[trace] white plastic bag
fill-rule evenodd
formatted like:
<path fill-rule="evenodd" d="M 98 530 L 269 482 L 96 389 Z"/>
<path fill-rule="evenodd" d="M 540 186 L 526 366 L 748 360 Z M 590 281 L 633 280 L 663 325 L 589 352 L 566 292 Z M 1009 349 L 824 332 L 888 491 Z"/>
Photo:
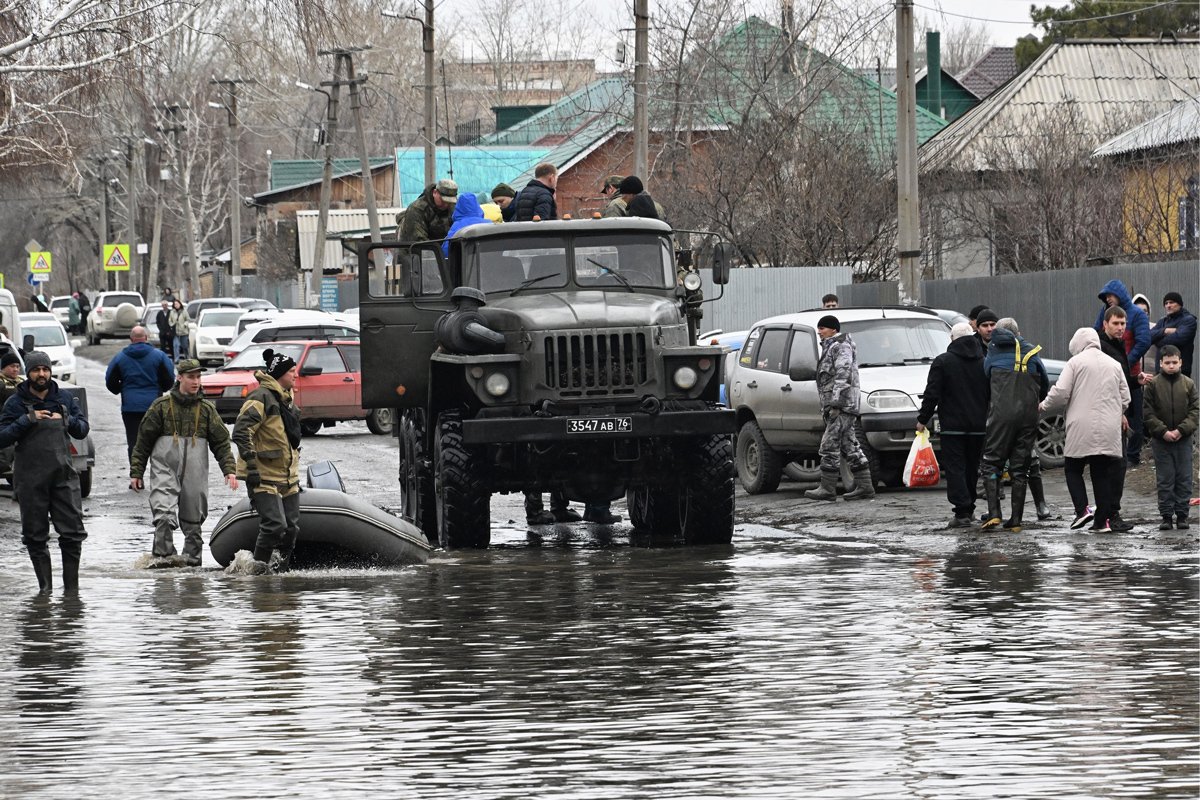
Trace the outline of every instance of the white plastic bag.
<path fill-rule="evenodd" d="M 903 481 L 905 486 L 911 488 L 936 486 L 940 479 L 940 469 L 930 441 L 928 431 L 918 431 L 909 452 L 903 472 Z"/>

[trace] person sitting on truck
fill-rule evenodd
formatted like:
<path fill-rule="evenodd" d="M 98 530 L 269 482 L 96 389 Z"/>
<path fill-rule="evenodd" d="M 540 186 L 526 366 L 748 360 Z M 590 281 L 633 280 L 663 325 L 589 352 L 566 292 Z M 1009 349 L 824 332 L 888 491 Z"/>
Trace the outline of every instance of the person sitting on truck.
<path fill-rule="evenodd" d="M 556 166 L 548 162 L 542 162 L 535 167 L 535 177 L 517 195 L 513 203 L 514 210 L 511 221 L 516 222 L 532 221 L 536 218 L 541 221 L 554 220 L 558 218 L 555 196 L 558 174 Z"/>
<path fill-rule="evenodd" d="M 489 222 L 485 216 L 475 195 L 467 193 L 460 197 L 455 205 L 452 224 L 447 233 L 446 238 L 442 245 L 443 254 L 449 257 L 449 239 L 459 231 L 472 225 L 485 224 Z"/>
<path fill-rule="evenodd" d="M 458 184 L 450 179 L 442 179 L 428 186 L 417 199 L 398 215 L 398 240 L 402 242 L 413 242 L 445 239 L 451 225 L 451 216 L 458 197 Z"/>

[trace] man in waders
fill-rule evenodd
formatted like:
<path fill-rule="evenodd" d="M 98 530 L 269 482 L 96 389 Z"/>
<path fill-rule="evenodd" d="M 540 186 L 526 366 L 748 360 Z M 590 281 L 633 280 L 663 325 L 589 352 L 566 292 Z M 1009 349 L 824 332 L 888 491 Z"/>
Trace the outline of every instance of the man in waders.
<path fill-rule="evenodd" d="M 150 489 L 149 500 L 155 527 L 152 555 L 159 560 L 176 555 L 173 537 L 176 527 L 181 528 L 184 535 L 183 559 L 187 566 L 200 566 L 203 546 L 201 526 L 207 516 L 209 452 L 215 457 L 230 488 L 236 490 L 238 486 L 229 433 L 214 405 L 202 397 L 201 374 L 204 370 L 197 359 L 182 359 L 176 366 L 178 380 L 170 392 L 154 401 L 140 424 L 130 466 L 130 488 L 139 492 L 147 485 Z"/>
<path fill-rule="evenodd" d="M 49 594 L 52 588 L 52 570 L 48 544 L 51 521 L 58 535 L 62 564 L 64 590 L 69 593 L 78 592 L 78 574 L 82 544 L 87 535 L 83 524 L 79 477 L 72 465 L 70 437 L 85 438 L 90 428 L 75 397 L 62 390 L 51 378 L 51 359 L 42 351 L 32 351 L 25 359 L 27 377 L 0 410 L 0 448 L 15 444 L 14 485 L 17 492 L 22 524 L 22 542 L 28 550 L 42 594 Z"/>
<path fill-rule="evenodd" d="M 296 362 L 287 355 L 268 349 L 263 353 L 266 368 L 255 373 L 260 386 L 249 394 L 235 423 L 232 437 L 239 450 L 237 474 L 242 477 L 248 489 L 252 506 L 259 517 L 259 530 L 253 554 L 256 574 L 268 573 L 273 551 L 278 548 L 280 559 L 274 569 L 278 572 L 287 571 L 299 531 L 299 449 L 301 434 L 298 412 L 293 403 L 292 391 L 297 375 Z"/>

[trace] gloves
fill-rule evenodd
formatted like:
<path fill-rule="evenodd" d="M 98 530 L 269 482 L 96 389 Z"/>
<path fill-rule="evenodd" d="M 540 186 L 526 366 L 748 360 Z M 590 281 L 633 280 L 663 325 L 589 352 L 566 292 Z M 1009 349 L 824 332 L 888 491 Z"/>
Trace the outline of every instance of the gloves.
<path fill-rule="evenodd" d="M 252 491 L 261 485 L 261 479 L 258 471 L 255 466 L 248 465 L 246 474 L 245 483 L 250 490 Z"/>

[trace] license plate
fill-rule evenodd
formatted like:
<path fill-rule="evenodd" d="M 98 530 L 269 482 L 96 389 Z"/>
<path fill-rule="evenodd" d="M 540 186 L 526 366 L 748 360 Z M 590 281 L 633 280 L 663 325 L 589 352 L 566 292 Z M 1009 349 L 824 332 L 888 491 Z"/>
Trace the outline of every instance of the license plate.
<path fill-rule="evenodd" d="M 567 419 L 567 434 L 598 433 L 627 433 L 632 431 L 632 417 L 583 417 Z"/>

